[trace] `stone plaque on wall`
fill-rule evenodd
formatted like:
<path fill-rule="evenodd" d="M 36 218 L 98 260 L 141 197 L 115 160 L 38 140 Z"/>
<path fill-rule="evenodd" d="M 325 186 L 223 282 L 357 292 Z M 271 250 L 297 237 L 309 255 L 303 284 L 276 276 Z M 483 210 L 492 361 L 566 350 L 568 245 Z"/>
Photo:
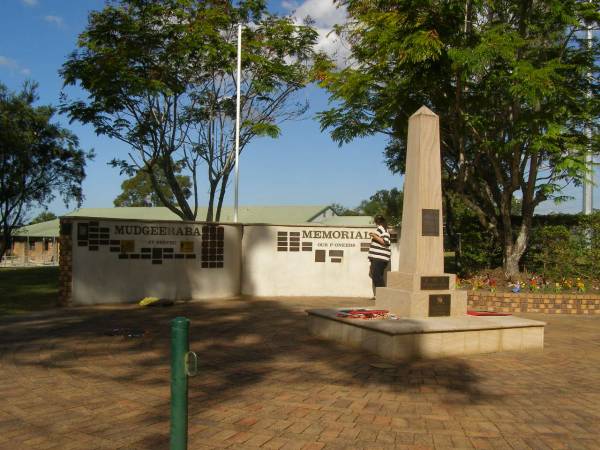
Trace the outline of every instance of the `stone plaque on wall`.
<path fill-rule="evenodd" d="M 449 276 L 421 276 L 421 290 L 449 290 Z"/>
<path fill-rule="evenodd" d="M 450 307 L 451 295 L 447 294 L 435 294 L 429 296 L 429 317 L 437 317 L 450 316 Z"/>
<path fill-rule="evenodd" d="M 80 240 L 88 240 L 88 224 L 86 223 L 79 223 L 77 226 L 77 239 Z"/>
<path fill-rule="evenodd" d="M 185 253 L 193 253 L 194 251 L 194 242 L 192 241 L 181 241 L 180 244 L 180 252 Z"/>
<path fill-rule="evenodd" d="M 422 236 L 440 236 L 439 223 L 439 209 L 422 209 Z"/>
<path fill-rule="evenodd" d="M 325 250 L 316 250 L 315 253 L 315 262 L 325 262 L 326 260 L 326 254 Z"/>
<path fill-rule="evenodd" d="M 121 240 L 120 243 L 120 249 L 121 253 L 131 253 L 135 251 L 135 241 L 133 240 Z"/>

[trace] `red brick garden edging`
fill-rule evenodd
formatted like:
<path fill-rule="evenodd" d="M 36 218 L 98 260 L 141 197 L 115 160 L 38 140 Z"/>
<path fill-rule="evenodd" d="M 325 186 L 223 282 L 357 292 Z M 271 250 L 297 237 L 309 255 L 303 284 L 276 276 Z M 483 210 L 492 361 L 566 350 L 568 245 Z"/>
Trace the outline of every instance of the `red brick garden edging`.
<path fill-rule="evenodd" d="M 470 309 L 512 313 L 525 312 L 538 312 L 552 314 L 569 314 L 600 315 L 600 295 L 596 295 L 584 293 L 580 294 L 566 293 L 549 294 L 532 292 L 514 293 L 494 293 L 483 291 L 470 291 L 468 294 L 468 308 Z"/>

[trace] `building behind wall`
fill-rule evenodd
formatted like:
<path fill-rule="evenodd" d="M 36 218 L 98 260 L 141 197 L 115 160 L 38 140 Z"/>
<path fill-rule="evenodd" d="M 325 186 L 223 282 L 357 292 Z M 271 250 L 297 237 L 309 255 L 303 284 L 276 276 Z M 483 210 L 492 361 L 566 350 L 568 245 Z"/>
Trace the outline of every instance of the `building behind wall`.
<path fill-rule="evenodd" d="M 26 226 L 21 228 L 16 231 L 12 239 L 12 243 L 7 253 L 4 258 L 5 264 L 14 265 L 57 265 L 59 252 L 59 219 Z"/>

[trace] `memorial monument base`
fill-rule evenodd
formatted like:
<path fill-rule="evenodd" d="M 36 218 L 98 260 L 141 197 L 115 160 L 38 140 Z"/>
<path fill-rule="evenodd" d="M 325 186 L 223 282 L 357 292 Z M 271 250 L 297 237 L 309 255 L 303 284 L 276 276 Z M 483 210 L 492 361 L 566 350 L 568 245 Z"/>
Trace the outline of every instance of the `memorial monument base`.
<path fill-rule="evenodd" d="M 376 295 L 376 307 L 379 309 L 384 309 L 395 315 L 405 318 L 459 317 L 467 314 L 467 291 L 452 291 L 448 290 L 440 291 L 413 292 L 390 288 L 377 288 Z"/>
<path fill-rule="evenodd" d="M 468 355 L 506 351 L 530 351 L 543 349 L 545 323 L 513 316 L 492 316 L 434 317 L 425 319 L 371 320 L 352 319 L 336 317 L 341 309 L 322 309 L 308 310 L 308 324 L 310 333 L 315 336 L 365 350 L 391 360 L 424 359 Z"/>
<path fill-rule="evenodd" d="M 455 290 L 456 275 L 447 273 L 437 276 L 422 274 L 395 272 L 386 272 L 386 287 L 376 288 L 376 308 L 385 309 L 398 316 L 405 318 L 453 317 L 461 317 L 467 314 L 467 292 Z"/>

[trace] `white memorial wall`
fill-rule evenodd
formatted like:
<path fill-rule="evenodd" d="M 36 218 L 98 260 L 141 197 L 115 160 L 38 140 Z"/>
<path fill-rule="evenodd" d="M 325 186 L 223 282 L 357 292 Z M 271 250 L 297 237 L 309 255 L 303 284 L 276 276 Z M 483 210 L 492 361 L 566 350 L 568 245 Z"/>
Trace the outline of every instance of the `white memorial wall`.
<path fill-rule="evenodd" d="M 313 225 L 297 226 L 218 224 L 182 222 L 152 222 L 78 218 L 72 220 L 72 304 L 124 303 L 137 301 L 148 296 L 178 300 L 234 297 L 241 294 L 255 296 L 310 296 L 371 297 L 372 293 L 367 254 L 372 227 L 333 227 Z M 398 270 L 398 245 L 393 243 L 391 270 Z"/>
<path fill-rule="evenodd" d="M 238 295 L 240 289 L 241 227 L 236 225 L 219 225 L 179 222 L 153 222 L 87 219 L 73 220 L 72 231 L 72 303 L 77 304 L 119 303 L 134 302 L 148 296 L 177 300 L 232 297 Z"/>
<path fill-rule="evenodd" d="M 243 295 L 264 296 L 316 296 L 369 297 L 373 296 L 369 271 L 368 250 L 370 242 L 369 232 L 375 231 L 373 227 L 284 226 L 264 225 L 245 225 L 242 246 L 242 291 Z M 391 266 L 397 265 L 397 244 L 392 244 L 394 259 Z"/>

